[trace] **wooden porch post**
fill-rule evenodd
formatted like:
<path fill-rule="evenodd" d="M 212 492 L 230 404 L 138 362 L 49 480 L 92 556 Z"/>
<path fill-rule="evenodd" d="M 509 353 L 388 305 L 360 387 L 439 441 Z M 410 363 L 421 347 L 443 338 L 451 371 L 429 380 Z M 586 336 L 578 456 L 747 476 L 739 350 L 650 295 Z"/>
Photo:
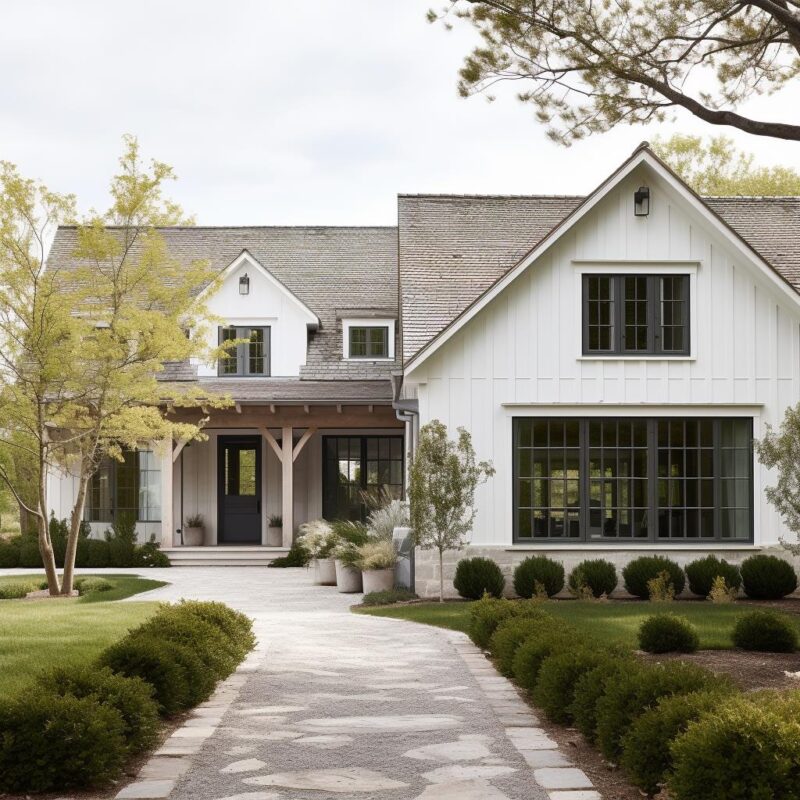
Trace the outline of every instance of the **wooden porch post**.
<path fill-rule="evenodd" d="M 161 541 L 162 547 L 172 547 L 174 542 L 173 497 L 173 455 L 172 440 L 162 443 L 161 454 Z"/>
<path fill-rule="evenodd" d="M 293 518 L 293 428 L 285 425 L 282 429 L 282 454 L 281 458 L 282 470 L 282 546 L 288 548 L 292 546 L 294 525 Z"/>

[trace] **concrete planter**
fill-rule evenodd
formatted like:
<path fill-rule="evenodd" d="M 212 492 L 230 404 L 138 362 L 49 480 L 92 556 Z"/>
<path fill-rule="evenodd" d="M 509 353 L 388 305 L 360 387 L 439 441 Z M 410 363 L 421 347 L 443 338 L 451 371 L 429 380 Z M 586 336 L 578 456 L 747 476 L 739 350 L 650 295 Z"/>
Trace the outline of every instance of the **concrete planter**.
<path fill-rule="evenodd" d="M 337 585 L 337 573 L 334 559 L 330 558 L 324 559 L 314 559 L 314 583 L 318 585 Z"/>
<path fill-rule="evenodd" d="M 340 593 L 357 593 L 362 591 L 362 575 L 361 571 L 343 564 L 340 560 L 336 559 L 335 562 L 336 584 Z"/>
<path fill-rule="evenodd" d="M 267 546 L 276 547 L 280 547 L 282 544 L 282 527 L 275 527 L 269 526 L 267 532 Z"/>
<path fill-rule="evenodd" d="M 394 567 L 390 568 L 375 570 L 366 570 L 362 572 L 363 586 L 363 590 L 365 594 L 373 592 L 390 591 L 394 588 Z"/>
<path fill-rule="evenodd" d="M 188 546 L 195 547 L 204 545 L 204 528 L 200 527 L 185 527 L 183 530 L 183 538 L 184 546 Z"/>

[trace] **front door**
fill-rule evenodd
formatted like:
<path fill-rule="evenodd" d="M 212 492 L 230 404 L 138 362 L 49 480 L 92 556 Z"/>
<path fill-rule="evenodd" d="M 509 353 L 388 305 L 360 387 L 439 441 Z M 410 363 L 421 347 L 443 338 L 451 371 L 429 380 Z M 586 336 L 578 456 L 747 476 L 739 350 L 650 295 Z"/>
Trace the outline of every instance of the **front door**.
<path fill-rule="evenodd" d="M 262 544 L 261 506 L 261 436 L 220 436 L 218 442 L 218 507 L 219 513 L 218 544 Z"/>

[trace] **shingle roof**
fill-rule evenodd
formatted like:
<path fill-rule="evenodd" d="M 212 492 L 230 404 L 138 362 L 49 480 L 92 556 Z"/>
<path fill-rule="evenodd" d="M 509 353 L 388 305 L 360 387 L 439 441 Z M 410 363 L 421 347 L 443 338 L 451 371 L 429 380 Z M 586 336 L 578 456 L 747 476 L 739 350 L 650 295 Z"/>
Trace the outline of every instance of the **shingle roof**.
<path fill-rule="evenodd" d="M 579 196 L 490 196 L 400 195 L 399 200 L 399 257 L 401 319 L 404 362 L 408 360 L 499 279 L 578 206 L 584 198 Z M 709 207 L 740 235 L 796 289 L 800 291 L 800 198 L 741 198 L 703 198 Z"/>
<path fill-rule="evenodd" d="M 352 309 L 397 308 L 397 229 L 393 227 L 174 227 L 161 230 L 171 255 L 187 265 L 196 260 L 206 260 L 212 269 L 222 271 L 245 249 L 312 310 L 320 319 L 320 329 L 310 334 L 307 363 L 300 376 L 312 380 L 341 380 L 388 379 L 395 364 L 383 362 L 349 362 L 342 359 L 341 321 L 336 319 L 336 310 L 342 308 Z M 67 268 L 75 263 L 76 228 L 60 227 L 57 232 L 47 260 Z M 164 377 L 187 378 L 186 365 L 171 365 Z"/>
<path fill-rule="evenodd" d="M 210 393 L 224 396 L 228 395 L 236 402 L 256 402 L 269 403 L 338 402 L 372 404 L 383 404 L 391 402 L 393 398 L 391 380 L 340 380 L 334 381 L 287 378 L 251 378 L 238 380 L 233 378 L 201 378 L 193 385 Z M 174 387 L 179 391 L 187 386 L 184 382 Z"/>

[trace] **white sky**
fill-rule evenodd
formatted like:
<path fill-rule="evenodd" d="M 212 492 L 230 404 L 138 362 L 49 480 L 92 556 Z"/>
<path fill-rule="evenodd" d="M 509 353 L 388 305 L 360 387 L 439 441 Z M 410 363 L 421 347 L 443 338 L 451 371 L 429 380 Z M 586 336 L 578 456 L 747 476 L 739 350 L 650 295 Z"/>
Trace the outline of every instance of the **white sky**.
<path fill-rule="evenodd" d="M 0 6 L 0 157 L 59 191 L 76 192 L 83 208 L 106 206 L 106 188 L 126 131 L 138 135 L 144 155 L 172 163 L 179 177 L 170 194 L 203 224 L 394 224 L 397 192 L 524 193 L 583 193 L 591 189 L 643 140 L 674 131 L 728 133 L 765 163 L 783 163 L 800 168 L 800 143 L 778 142 L 705 126 L 683 113 L 675 126 L 622 128 L 566 149 L 550 143 L 529 109 L 506 96 L 489 105 L 484 98 L 460 99 L 456 92 L 457 69 L 475 36 L 461 24 L 451 33 L 425 22 L 425 11 L 442 0 L 240 0 L 225 2 L 202 0 L 4 0 Z M 800 88 L 759 99 L 744 110 L 765 117 L 797 122 Z"/>

